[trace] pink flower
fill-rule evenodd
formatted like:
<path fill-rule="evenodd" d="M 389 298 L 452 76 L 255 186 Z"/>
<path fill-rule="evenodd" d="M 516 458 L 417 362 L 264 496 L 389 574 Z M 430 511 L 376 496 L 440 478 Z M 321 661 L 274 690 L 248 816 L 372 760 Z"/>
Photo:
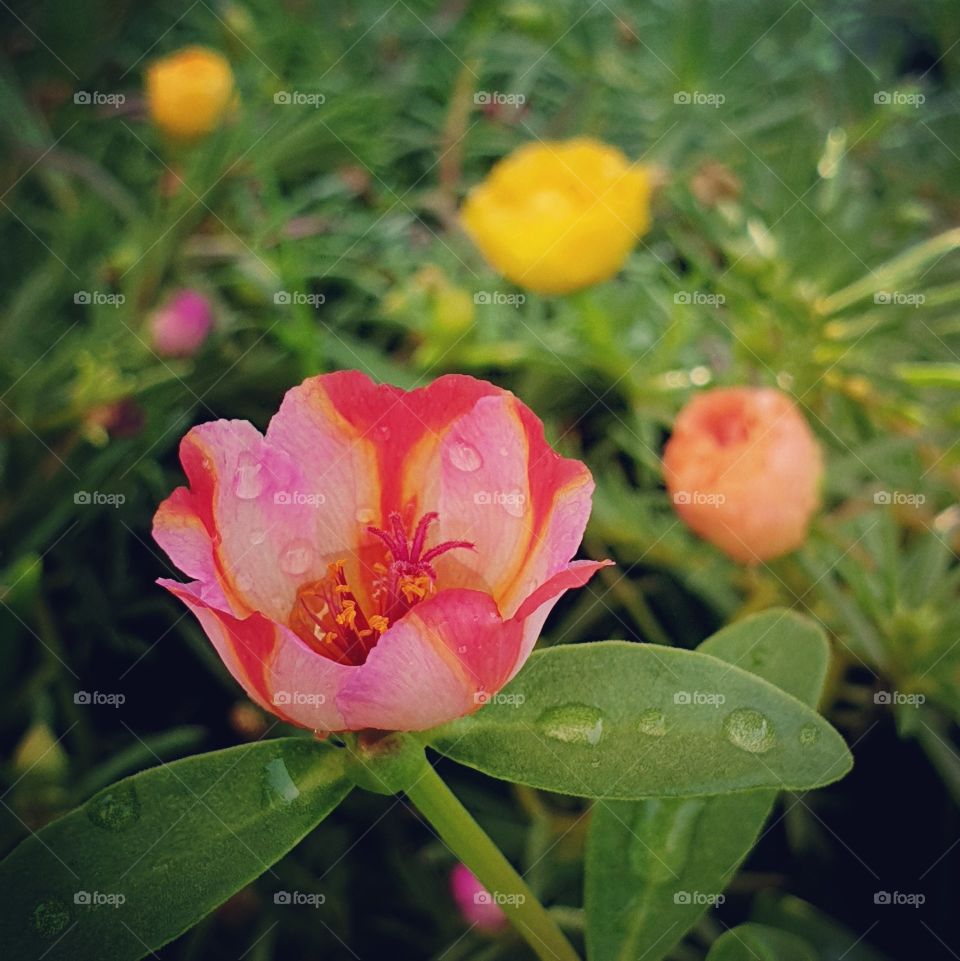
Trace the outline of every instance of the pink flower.
<path fill-rule="evenodd" d="M 751 564 L 776 557 L 798 548 L 805 539 L 810 518 L 819 506 L 822 463 L 821 449 L 793 400 L 778 391 L 764 388 L 731 388 L 707 390 L 695 396 L 678 415 L 663 457 L 665 481 L 676 510 L 689 527 L 737 561 Z"/>
<path fill-rule="evenodd" d="M 153 349 L 157 354 L 167 357 L 188 357 L 196 353 L 205 340 L 213 324 L 212 308 L 207 298 L 197 291 L 187 289 L 179 292 L 163 306 L 154 312 L 149 321 L 149 330 Z"/>
<path fill-rule="evenodd" d="M 191 582 L 160 581 L 193 611 L 232 674 L 255 702 L 288 721 L 317 731 L 426 729 L 475 711 L 517 673 L 531 652 L 548 612 L 565 590 L 581 586 L 606 562 L 573 561 L 590 511 L 593 482 L 584 464 L 559 457 L 545 442 L 541 421 L 510 393 L 471 377 L 450 375 L 412 392 L 374 383 L 356 371 L 313 377 L 289 391 L 264 436 L 246 421 L 216 421 L 192 429 L 181 442 L 181 459 L 191 487 L 178 489 L 159 507 L 153 536 Z"/>
<path fill-rule="evenodd" d="M 506 917 L 502 909 L 473 873 L 463 863 L 458 863 L 451 872 L 450 885 L 452 895 L 465 921 L 475 927 L 488 933 L 499 933 L 506 925 Z"/>

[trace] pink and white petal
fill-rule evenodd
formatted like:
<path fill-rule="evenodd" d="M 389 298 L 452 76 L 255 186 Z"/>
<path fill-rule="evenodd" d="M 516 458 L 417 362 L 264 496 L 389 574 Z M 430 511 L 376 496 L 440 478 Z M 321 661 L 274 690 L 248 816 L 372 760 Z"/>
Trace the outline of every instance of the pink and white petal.
<path fill-rule="evenodd" d="M 568 590 L 584 586 L 599 569 L 612 565 L 614 561 L 584 561 L 573 562 L 554 575 L 525 598 L 509 623 L 518 624 L 522 627 L 522 636 L 517 660 L 508 678 L 512 678 L 524 664 L 535 646 L 547 617 L 562 595 Z"/>
<path fill-rule="evenodd" d="M 355 668 L 336 663 L 312 651 L 295 635 L 285 627 L 257 614 L 241 619 L 207 605 L 201 597 L 198 583 L 184 584 L 161 579 L 159 583 L 184 602 L 196 617 L 230 673 L 257 704 L 286 721 L 312 730 L 333 731 L 344 729 L 343 717 L 336 707 L 337 692 Z"/>
<path fill-rule="evenodd" d="M 216 421 L 192 429 L 181 443 L 181 459 L 190 481 L 194 507 L 211 537 L 215 570 L 235 615 L 258 612 L 275 621 L 284 621 L 292 608 L 298 587 L 306 581 L 324 576 L 326 565 L 309 534 L 315 508 L 298 467 L 285 452 L 268 443 L 250 423 L 241 421 Z"/>
<path fill-rule="evenodd" d="M 415 607 L 387 630 L 362 666 L 341 690 L 337 703 L 350 729 L 425 730 L 479 709 L 489 695 L 501 689 L 517 660 L 522 640 L 522 624 L 503 622 L 491 596 L 475 591 L 458 589 L 445 591 Z"/>
<path fill-rule="evenodd" d="M 432 543 L 462 539 L 475 544 L 475 551 L 456 550 L 443 555 L 435 563 L 439 583 L 445 589 L 460 587 L 489 592 L 499 604 L 501 594 L 517 576 L 530 550 L 534 529 L 528 475 L 529 444 L 513 395 L 502 394 L 479 399 L 470 411 L 449 426 L 431 463 L 409 478 L 410 485 L 418 485 L 418 512 L 436 511 L 439 516 Z"/>

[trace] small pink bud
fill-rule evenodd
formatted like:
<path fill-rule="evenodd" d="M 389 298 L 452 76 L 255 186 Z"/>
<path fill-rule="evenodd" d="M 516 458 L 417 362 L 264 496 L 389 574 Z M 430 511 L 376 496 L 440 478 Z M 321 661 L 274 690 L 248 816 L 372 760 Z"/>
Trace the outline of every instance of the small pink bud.
<path fill-rule="evenodd" d="M 205 340 L 213 324 L 212 308 L 208 299 L 202 293 L 187 289 L 179 292 L 153 313 L 149 325 L 152 347 L 157 354 L 167 357 L 188 357 L 196 353 Z"/>
<path fill-rule="evenodd" d="M 453 897 L 464 919 L 470 924 L 486 933 L 499 933 L 506 924 L 506 916 L 494 897 L 482 885 L 475 875 L 464 864 L 460 863 L 451 871 L 450 886 Z"/>
<path fill-rule="evenodd" d="M 792 400 L 777 390 L 764 388 L 721 388 L 698 393 L 678 415 L 663 457 L 665 484 L 678 514 L 690 528 L 738 562 L 754 564 L 788 553 L 804 543 L 810 518 L 818 508 L 823 467 L 821 450 L 803 416 Z"/>

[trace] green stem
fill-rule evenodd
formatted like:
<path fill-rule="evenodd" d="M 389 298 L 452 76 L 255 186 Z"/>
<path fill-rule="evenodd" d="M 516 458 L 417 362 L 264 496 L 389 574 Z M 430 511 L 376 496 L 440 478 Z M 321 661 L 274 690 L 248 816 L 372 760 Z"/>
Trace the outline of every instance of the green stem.
<path fill-rule="evenodd" d="M 412 785 L 407 788 L 406 794 L 451 850 L 477 877 L 486 889 L 493 894 L 505 896 L 501 905 L 505 913 L 541 961 L 579 961 L 578 956 L 553 918 L 534 895 L 521 877 L 431 766 L 427 765 Z"/>

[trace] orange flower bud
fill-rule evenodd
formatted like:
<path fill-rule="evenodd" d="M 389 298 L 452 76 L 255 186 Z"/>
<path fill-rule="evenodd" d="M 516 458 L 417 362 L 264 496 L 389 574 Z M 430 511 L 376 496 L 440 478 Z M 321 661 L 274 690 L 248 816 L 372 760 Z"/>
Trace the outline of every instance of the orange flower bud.
<path fill-rule="evenodd" d="M 821 450 L 801 412 L 787 395 L 768 388 L 730 388 L 709 390 L 696 395 L 678 415 L 663 457 L 665 483 L 678 514 L 691 529 L 739 562 L 754 564 L 791 552 L 803 543 L 811 517 L 818 507 L 823 466 Z"/>

